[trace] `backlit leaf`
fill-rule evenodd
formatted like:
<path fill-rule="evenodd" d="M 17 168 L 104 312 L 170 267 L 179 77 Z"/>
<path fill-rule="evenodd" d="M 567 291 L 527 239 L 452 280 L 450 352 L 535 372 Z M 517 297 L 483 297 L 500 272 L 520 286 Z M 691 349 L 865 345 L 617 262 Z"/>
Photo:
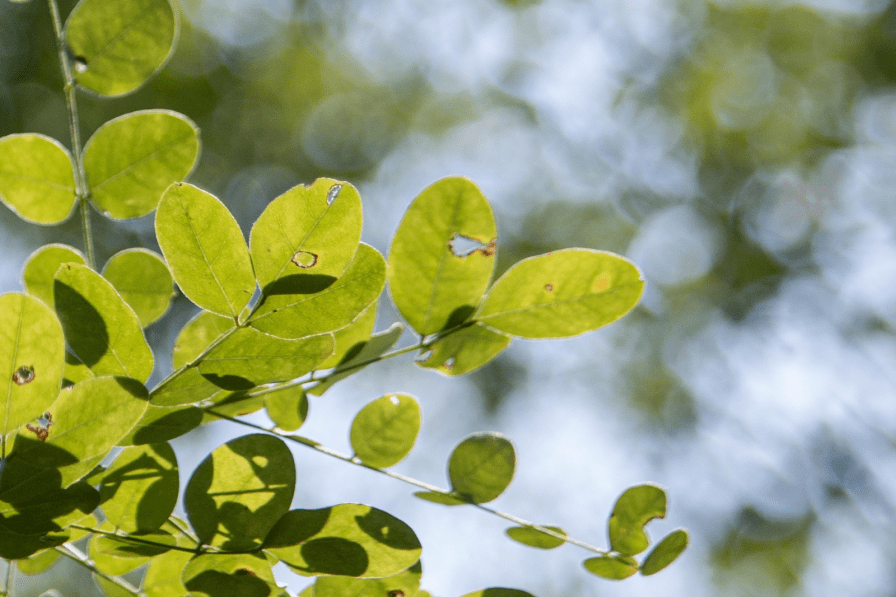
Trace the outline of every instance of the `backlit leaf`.
<path fill-rule="evenodd" d="M 53 549 L 49 549 L 24 559 L 16 560 L 15 564 L 18 570 L 24 574 L 29 575 L 36 575 L 44 572 L 50 568 L 61 556 L 59 552 Z"/>
<path fill-rule="evenodd" d="M 508 346 L 510 342 L 510 337 L 492 330 L 481 324 L 477 324 L 457 331 L 429 345 L 425 350 L 425 358 L 416 361 L 417 366 L 434 369 L 449 376 L 462 375 L 483 366 Z"/>
<path fill-rule="evenodd" d="M 403 326 L 395 322 L 389 329 L 373 335 L 357 349 L 346 354 L 336 367 L 334 372 L 330 373 L 321 383 L 309 389 L 307 393 L 320 396 L 333 385 L 339 381 L 359 372 L 375 359 L 383 355 L 397 343 L 403 332 Z M 323 364 L 317 368 L 323 368 Z"/>
<path fill-rule="evenodd" d="M 612 556 L 600 556 L 584 560 L 583 565 L 586 570 L 595 575 L 606 579 L 615 580 L 621 580 L 629 577 L 635 574 L 638 570 L 638 564 L 633 558 L 623 555 L 614 555 Z"/>
<path fill-rule="evenodd" d="M 187 552 L 172 550 L 151 559 L 146 571 L 142 588 L 147 597 L 182 597 L 188 593 L 182 582 L 182 573 L 187 564 L 191 561 L 193 555 Z"/>
<path fill-rule="evenodd" d="M 103 270 L 103 275 L 115 288 L 126 303 L 135 311 L 142 326 L 145 327 L 162 317 L 167 310 L 174 293 L 172 277 L 162 258 L 154 252 L 144 249 L 128 249 L 113 255 L 106 264 Z"/>
<path fill-rule="evenodd" d="M 65 220 L 71 212 L 77 198 L 72 158 L 68 151 L 57 140 L 41 135 L 29 133 L 10 135 L 0 138 L 0 199 L 21 218 L 37 224 L 54 224 Z"/>
<path fill-rule="evenodd" d="M 377 468 L 387 468 L 400 462 L 411 450 L 416 440 L 421 424 L 421 412 L 417 400 L 411 396 L 403 394 L 390 394 L 379 398 L 368 404 L 357 414 L 351 426 L 350 439 L 355 455 L 368 465 Z"/>
<path fill-rule="evenodd" d="M 649 546 L 649 540 L 642 527 L 655 518 L 664 518 L 666 513 L 666 494 L 662 489 L 654 485 L 646 484 L 629 488 L 618 498 L 610 518 L 608 527 L 611 548 L 615 551 L 625 555 L 635 555 L 644 551 Z"/>
<path fill-rule="evenodd" d="M 118 446 L 154 444 L 171 440 L 181 436 L 198 427 L 202 419 L 202 413 L 200 409 L 192 406 L 182 407 L 162 407 L 151 404 L 143 416 L 128 434 L 118 442 Z"/>
<path fill-rule="evenodd" d="M 687 532 L 682 529 L 678 529 L 666 536 L 645 558 L 641 566 L 641 571 L 642 575 L 647 576 L 654 574 L 662 570 L 672 563 L 685 550 L 688 545 L 689 540 Z"/>
<path fill-rule="evenodd" d="M 464 321 L 473 313 L 480 302 L 492 276 L 495 264 L 497 230 L 490 205 L 477 187 L 470 180 L 455 177 L 442 179 L 424 190 L 410 205 L 396 232 L 389 253 L 388 276 L 391 296 L 402 315 L 419 334 L 428 335 Z"/>
<path fill-rule="evenodd" d="M 564 540 L 542 532 L 534 528 L 530 527 L 519 526 L 510 528 L 505 531 L 509 538 L 513 540 L 528 546 L 541 549 L 553 549 L 560 546 L 565 542 Z M 566 534 L 560 527 L 546 526 L 545 528 L 565 536 Z"/>
<path fill-rule="evenodd" d="M 449 460 L 448 471 L 453 491 L 468 498 L 475 503 L 484 503 L 494 500 L 503 492 L 512 480 L 515 468 L 515 451 L 510 441 L 502 435 L 495 433 L 478 433 L 466 438 L 454 449 Z"/>
<path fill-rule="evenodd" d="M 181 371 L 178 375 L 163 382 L 151 392 L 151 401 L 154 406 L 165 407 L 177 406 L 197 403 L 224 391 L 200 373 L 198 367 L 192 367 Z"/>
<path fill-rule="evenodd" d="M 346 327 L 334 332 L 336 347 L 333 355 L 319 365 L 317 369 L 327 369 L 339 365 L 343 360 L 354 357 L 362 348 L 371 337 L 375 324 L 377 312 L 377 304 L 373 303 L 353 322 Z"/>
<path fill-rule="evenodd" d="M 308 416 L 309 403 L 305 391 L 299 386 L 293 386 L 288 388 L 264 395 L 264 404 L 268 415 L 278 428 L 285 431 L 294 431 L 300 428 Z"/>
<path fill-rule="evenodd" d="M 553 338 L 573 336 L 596 329 L 619 319 L 636 305 L 642 293 L 644 283 L 638 269 L 626 259 L 612 253 L 583 249 L 567 249 L 525 259 L 512 266 L 491 288 L 480 311 L 474 318 L 499 332 L 527 338 Z"/>
<path fill-rule="evenodd" d="M 193 558 L 183 570 L 182 582 L 192 597 L 271 597 L 281 595 L 281 590 L 277 587 L 270 565 L 262 554 L 227 554 L 225 555 L 201 555 Z"/>
<path fill-rule="evenodd" d="M 389 597 L 402 595 L 406 597 L 417 596 L 422 574 L 422 567 L 419 562 L 410 568 L 393 576 L 375 579 L 367 579 L 339 576 L 322 576 L 316 580 L 313 591 L 313 597 Z"/>
<path fill-rule="evenodd" d="M 26 291 L 31 295 L 39 299 L 51 308 L 54 306 L 53 291 L 55 274 L 63 263 L 76 263 L 82 265 L 86 263 L 82 254 L 74 248 L 60 244 L 50 244 L 42 247 L 33 252 L 27 259 L 23 268 L 23 280 Z"/>
<path fill-rule="evenodd" d="M 465 595 L 462 597 L 533 597 L 531 594 L 521 590 L 504 588 L 490 588 L 478 591 L 476 591 Z"/>
<path fill-rule="evenodd" d="M 159 529 L 172 513 L 177 500 L 179 489 L 179 477 L 176 457 L 172 448 L 166 442 L 149 445 L 129 447 L 121 451 L 105 473 L 100 486 L 101 506 L 104 514 L 114 530 L 120 530 L 130 533 L 146 533 Z"/>
<path fill-rule="evenodd" d="M 447 506 L 454 506 L 467 505 L 468 502 L 452 495 L 433 491 L 419 491 L 412 494 L 418 498 L 429 502 Z"/>
<path fill-rule="evenodd" d="M 207 311 L 202 311 L 187 323 L 178 334 L 173 351 L 173 368 L 178 369 L 191 362 L 197 357 L 219 336 L 235 327 L 233 320 Z"/>
<path fill-rule="evenodd" d="M 97 552 L 107 554 L 118 558 L 137 559 L 139 564 L 141 559 L 152 557 L 168 552 L 177 542 L 174 536 L 163 530 L 158 530 L 148 533 L 134 534 L 135 541 L 125 537 L 104 536 L 97 541 Z"/>

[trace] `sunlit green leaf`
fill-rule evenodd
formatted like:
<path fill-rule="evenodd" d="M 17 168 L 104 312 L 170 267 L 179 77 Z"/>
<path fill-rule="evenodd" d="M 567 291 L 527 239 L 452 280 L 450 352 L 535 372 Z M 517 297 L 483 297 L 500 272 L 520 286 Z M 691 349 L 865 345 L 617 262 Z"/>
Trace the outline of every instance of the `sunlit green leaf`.
<path fill-rule="evenodd" d="M 480 367 L 488 362 L 508 346 L 510 342 L 510 337 L 492 330 L 480 324 L 476 324 L 453 333 L 433 343 L 426 348 L 425 358 L 416 361 L 417 365 L 426 368 L 430 368 L 451 376 L 462 375 Z"/>
<path fill-rule="evenodd" d="M 308 390 L 308 394 L 321 395 L 336 383 L 350 376 L 359 372 L 371 363 L 384 354 L 397 343 L 403 332 L 403 326 L 396 322 L 389 329 L 373 335 L 357 349 L 346 354 L 341 362 L 336 366 L 335 371 L 330 373 L 325 380 Z"/>
<path fill-rule="evenodd" d="M 371 246 L 361 243 L 348 267 L 338 279 L 327 276 L 294 276 L 280 279 L 266 288 L 266 295 L 249 320 L 252 326 L 259 330 L 284 338 L 297 338 L 336 331 L 349 325 L 380 296 L 385 283 L 385 262 L 380 254 Z"/>
<path fill-rule="evenodd" d="M 60 266 L 54 285 L 55 308 L 63 327 L 68 348 L 96 375 L 122 375 L 145 382 L 153 370 L 153 355 L 147 343 L 137 316 L 105 279 L 85 266 L 71 263 Z"/>
<path fill-rule="evenodd" d="M 362 221 L 362 211 L 360 197 L 354 187 L 344 182 L 323 178 L 316 180 L 310 187 L 300 186 L 294 187 L 271 202 L 253 226 L 250 238 L 250 249 L 259 286 L 265 291 L 271 282 L 294 276 L 325 276 L 339 278 L 354 256 L 360 240 Z"/>
<path fill-rule="evenodd" d="M 600 556 L 584 560 L 583 565 L 586 570 L 595 575 L 606 579 L 615 580 L 621 580 L 629 577 L 638 572 L 638 564 L 633 558 L 623 555 L 613 555 L 611 556 Z"/>
<path fill-rule="evenodd" d="M 65 352 L 65 363 L 63 377 L 63 386 L 66 387 L 97 376 L 74 355 L 67 351 Z"/>
<path fill-rule="evenodd" d="M 380 578 L 394 575 L 408 568 L 418 561 L 421 551 L 420 543 L 411 528 L 401 521 L 385 512 L 369 506 L 358 504 L 342 504 L 327 508 L 312 510 L 291 510 L 280 519 L 265 540 L 264 548 L 289 566 L 294 572 L 308 577 L 325 574 L 368 578 Z"/>
<path fill-rule="evenodd" d="M 636 305 L 642 293 L 644 283 L 638 269 L 626 259 L 612 253 L 583 249 L 566 249 L 526 259 L 514 265 L 492 286 L 476 319 L 501 332 L 527 338 L 553 338 L 573 336 L 596 329 L 619 319 Z"/>
<path fill-rule="evenodd" d="M 173 352 L 173 368 L 178 369 L 191 362 L 197 357 L 217 338 L 234 327 L 234 320 L 206 311 L 201 311 L 183 327 L 176 339 Z"/>
<path fill-rule="evenodd" d="M 89 541 L 87 553 L 98 569 L 104 573 L 116 576 L 125 574 L 146 563 L 147 558 L 127 557 L 120 557 L 116 551 L 116 547 L 125 545 L 117 541 L 105 538 L 102 534 L 93 534 Z M 97 527 L 110 533 L 115 529 L 106 522 Z"/>
<path fill-rule="evenodd" d="M 490 588 L 468 593 L 462 597 L 534 597 L 531 594 L 521 590 L 505 588 Z"/>
<path fill-rule="evenodd" d="M 127 537 L 116 537 L 105 535 L 95 542 L 97 546 L 97 552 L 113 556 L 118 558 L 137 559 L 138 563 L 148 557 L 154 557 L 167 552 L 178 543 L 176 538 L 165 530 L 158 530 L 148 533 L 134 534 Z"/>
<path fill-rule="evenodd" d="M 226 555 L 203 555 L 193 558 L 184 568 L 182 578 L 183 585 L 189 590 L 189 594 L 194 597 L 268 597 L 279 596 L 281 591 L 277 586 L 269 563 L 262 554 L 228 554 Z"/>
<path fill-rule="evenodd" d="M 466 497 L 476 503 L 484 503 L 494 500 L 505 490 L 513 478 L 515 467 L 515 451 L 510 441 L 502 435 L 495 433 L 478 433 L 466 438 L 454 449 L 449 460 L 448 471 L 453 491 Z"/>
<path fill-rule="evenodd" d="M 388 277 L 391 296 L 402 315 L 419 334 L 428 335 L 466 320 L 478 306 L 493 274 L 495 259 L 497 231 L 491 207 L 479 189 L 469 180 L 462 178 L 446 178 L 435 183 L 423 191 L 410 205 L 396 232 L 389 252 Z"/>
<path fill-rule="evenodd" d="M 50 309 L 38 300 L 23 294 L 0 294 L 0 371 L 1 387 L 5 387 L 0 414 L 0 433 L 5 434 L 41 415 L 54 401 L 58 395 L 62 380 L 64 356 L 64 342 L 61 325 Z"/>
<path fill-rule="evenodd" d="M 141 86 L 163 66 L 172 52 L 177 30 L 175 12 L 168 0 L 119 0 L 113 3 L 102 0 L 80 0 L 66 22 L 64 36 L 74 58 L 74 76 L 79 85 L 100 95 L 115 96 L 130 92 Z"/>
<path fill-rule="evenodd" d="M 186 488 L 184 502 L 189 519 L 201 542 L 231 550 L 247 550 L 258 546 L 281 516 L 289 509 L 295 487 L 296 473 L 293 457 L 283 441 L 270 435 L 254 434 L 235 439 L 217 448 L 197 467 Z"/>
<path fill-rule="evenodd" d="M 351 444 L 356 456 L 366 464 L 378 468 L 387 468 L 400 462 L 411 450 L 416 440 L 421 424 L 421 412 L 417 400 L 411 396 L 403 394 L 390 394 L 379 398 L 368 404 L 357 414 L 352 424 L 350 434 Z"/>
<path fill-rule="evenodd" d="M 83 265 L 86 263 L 82 254 L 74 248 L 60 244 L 50 244 L 42 247 L 33 252 L 27 259 L 23 268 L 23 280 L 26 291 L 31 295 L 39 299 L 52 309 L 54 305 L 53 295 L 54 277 L 60 266 L 64 263 L 75 263 Z"/>
<path fill-rule="evenodd" d="M 354 357 L 371 337 L 375 324 L 377 312 L 377 304 L 373 303 L 353 322 L 346 327 L 334 332 L 336 347 L 333 355 L 319 365 L 317 369 L 327 369 L 337 366 L 344 360 Z"/>
<path fill-rule="evenodd" d="M 24 559 L 15 560 L 15 564 L 18 570 L 24 574 L 29 575 L 35 575 L 40 574 L 48 570 L 61 556 L 59 552 L 53 549 L 48 549 Z"/>
<path fill-rule="evenodd" d="M 201 374 L 197 367 L 192 367 L 180 372 L 177 376 L 166 381 L 152 390 L 151 401 L 154 406 L 167 407 L 177 406 L 197 403 L 224 391 Z"/>
<path fill-rule="evenodd" d="M 455 506 L 466 505 L 470 502 L 468 502 L 452 495 L 433 491 L 420 491 L 412 493 L 414 496 L 429 502 L 447 506 Z"/>
<path fill-rule="evenodd" d="M 655 547 L 645 558 L 641 566 L 641 571 L 642 575 L 647 576 L 654 574 L 662 570 L 672 563 L 685 550 L 688 545 L 689 539 L 687 532 L 682 529 L 678 529 L 669 534 L 659 543 Z"/>
<path fill-rule="evenodd" d="M 553 549 L 560 546 L 566 542 L 564 540 L 542 532 L 534 528 L 530 527 L 521 526 L 509 528 L 505 531 L 508 536 L 515 541 L 531 547 L 542 549 Z M 560 527 L 546 526 L 545 528 L 565 536 L 566 534 Z"/>
<path fill-rule="evenodd" d="M 21 218 L 37 224 L 54 224 L 65 220 L 71 213 L 77 197 L 72 158 L 68 151 L 58 141 L 42 135 L 29 133 L 10 135 L 0 138 L 0 199 Z"/>
<path fill-rule="evenodd" d="M 110 258 L 103 270 L 103 275 L 119 293 L 122 298 L 136 313 L 142 326 L 145 327 L 162 317 L 167 310 L 174 293 L 172 276 L 160 255 L 145 249 L 129 249 L 117 253 Z"/>
<path fill-rule="evenodd" d="M 611 548 L 615 551 L 625 555 L 635 555 L 644 551 L 649 546 L 649 540 L 642 527 L 655 518 L 664 518 L 666 513 L 666 494 L 662 489 L 654 485 L 645 484 L 629 488 L 618 498 L 610 518 L 608 528 Z"/>
<path fill-rule="evenodd" d="M 106 519 L 116 529 L 130 533 L 146 533 L 159 529 L 172 513 L 177 500 L 179 489 L 179 477 L 176 457 L 172 448 L 166 442 L 148 445 L 130 447 L 121 451 L 105 473 L 100 486 L 101 506 Z"/>
<path fill-rule="evenodd" d="M 389 597 L 402 595 L 408 597 L 417 595 L 422 574 L 422 567 L 419 562 L 409 569 L 390 577 L 374 579 L 367 579 L 339 576 L 322 576 L 316 580 L 313 591 L 313 597 Z"/>
<path fill-rule="evenodd" d="M 264 404 L 268 415 L 278 428 L 285 431 L 294 431 L 300 428 L 308 416 L 309 403 L 305 391 L 299 386 L 293 386 L 288 388 L 264 395 Z"/>
<path fill-rule="evenodd" d="M 265 395 L 252 395 L 247 391 L 226 392 L 226 391 L 209 398 L 210 404 L 203 408 L 203 424 L 220 419 L 219 415 L 238 417 L 257 412 L 264 408 L 265 400 Z"/>
<path fill-rule="evenodd" d="M 152 559 L 147 568 L 142 587 L 143 592 L 149 597 L 182 597 L 188 593 L 182 582 L 182 572 L 193 556 L 189 553 L 181 551 L 172 550 Z"/>
<path fill-rule="evenodd" d="M 132 430 L 118 442 L 118 446 L 143 445 L 165 442 L 181 436 L 198 427 L 202 419 L 202 413 L 200 409 L 192 406 L 184 407 L 161 407 L 150 404 L 147 410 Z"/>
<path fill-rule="evenodd" d="M 256 284 L 248 250 L 237 222 L 223 204 L 214 196 L 186 183 L 175 183 L 165 191 L 158 206 L 155 223 L 157 239 L 174 278 L 187 298 L 204 309 L 235 320 L 252 297 Z"/>

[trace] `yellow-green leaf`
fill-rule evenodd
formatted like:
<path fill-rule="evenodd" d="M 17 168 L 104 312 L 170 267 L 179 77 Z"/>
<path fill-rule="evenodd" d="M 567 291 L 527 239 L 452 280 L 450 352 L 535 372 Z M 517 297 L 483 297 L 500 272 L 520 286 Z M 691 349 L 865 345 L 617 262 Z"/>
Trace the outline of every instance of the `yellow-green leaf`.
<path fill-rule="evenodd" d="M 10 135 L 0 138 L 0 199 L 21 218 L 37 224 L 56 224 L 66 219 L 72 211 L 77 197 L 72 158 L 68 151 L 57 140 L 38 134 L 28 133 Z"/>

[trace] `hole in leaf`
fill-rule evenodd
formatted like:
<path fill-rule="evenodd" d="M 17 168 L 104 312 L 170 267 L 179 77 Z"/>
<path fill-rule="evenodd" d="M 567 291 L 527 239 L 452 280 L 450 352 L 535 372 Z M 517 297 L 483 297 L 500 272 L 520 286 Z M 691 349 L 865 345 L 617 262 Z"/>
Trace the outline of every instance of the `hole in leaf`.
<path fill-rule="evenodd" d="M 486 257 L 490 257 L 495 255 L 497 238 L 493 238 L 488 243 L 454 232 L 448 242 L 449 248 L 454 256 L 461 258 L 465 258 L 474 253 L 479 252 Z"/>
<path fill-rule="evenodd" d="M 18 385 L 24 385 L 33 381 L 36 377 L 34 366 L 21 366 L 13 373 L 12 380 Z"/>
<path fill-rule="evenodd" d="M 433 349 L 429 349 L 424 352 L 420 354 L 418 358 L 417 357 L 416 362 L 422 363 L 427 361 L 431 358 L 433 354 Z"/>
<path fill-rule="evenodd" d="M 38 425 L 35 426 L 30 424 L 26 424 L 26 429 L 34 433 L 41 442 L 45 442 L 49 435 L 49 429 L 52 424 L 52 415 L 49 413 L 44 413 L 37 421 Z"/>
<path fill-rule="evenodd" d="M 311 268 L 316 265 L 318 258 L 317 254 L 305 251 L 297 251 L 291 260 L 296 266 L 305 269 Z"/>
<path fill-rule="evenodd" d="M 389 400 L 390 400 L 391 404 L 398 406 L 400 403 L 400 401 L 398 397 L 396 396 L 391 396 Z"/>
<path fill-rule="evenodd" d="M 340 192 L 342 188 L 342 184 L 338 184 L 332 186 L 329 190 L 327 196 L 327 204 L 330 205 L 334 202 Z"/>
<path fill-rule="evenodd" d="M 449 357 L 443 364 L 444 369 L 448 371 L 452 370 L 457 360 L 453 357 Z"/>
<path fill-rule="evenodd" d="M 73 63 L 74 69 L 76 73 L 81 74 L 87 71 L 88 67 L 87 60 L 82 56 L 76 56 Z"/>

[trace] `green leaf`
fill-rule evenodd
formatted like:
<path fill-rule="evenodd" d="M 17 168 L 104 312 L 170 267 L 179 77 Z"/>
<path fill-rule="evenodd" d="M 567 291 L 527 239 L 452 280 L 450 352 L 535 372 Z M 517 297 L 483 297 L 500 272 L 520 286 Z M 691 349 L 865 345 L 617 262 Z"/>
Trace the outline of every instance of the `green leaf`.
<path fill-rule="evenodd" d="M 264 542 L 264 549 L 284 562 L 296 573 L 304 576 L 335 575 L 369 578 L 380 578 L 395 575 L 416 563 L 419 559 L 421 548 L 419 541 L 411 528 L 401 521 L 387 513 L 367 505 L 355 504 L 342 504 L 317 510 L 291 510 L 278 521 Z"/>
<path fill-rule="evenodd" d="M 182 597 L 188 593 L 181 580 L 183 570 L 193 557 L 190 553 L 173 550 L 151 559 L 143 580 L 142 591 L 149 597 Z"/>
<path fill-rule="evenodd" d="M 412 493 L 414 496 L 429 502 L 447 506 L 453 506 L 468 505 L 468 502 L 452 495 L 433 491 L 420 491 Z"/>
<path fill-rule="evenodd" d="M 177 539 L 165 530 L 157 530 L 149 533 L 135 534 L 127 536 L 115 537 L 107 535 L 100 537 L 95 543 L 97 552 L 117 558 L 137 560 L 138 565 L 144 562 L 146 558 L 150 558 L 166 553 L 177 544 Z"/>
<path fill-rule="evenodd" d="M 428 335 L 460 323 L 469 318 L 480 302 L 494 271 L 497 231 L 491 207 L 479 189 L 469 180 L 455 177 L 442 179 L 424 190 L 410 205 L 396 232 L 389 252 L 388 277 L 392 299 L 404 318 L 420 335 Z"/>
<path fill-rule="evenodd" d="M 0 416 L 0 433 L 5 434 L 41 415 L 53 402 L 58 395 L 62 380 L 64 356 L 64 341 L 61 325 L 50 309 L 38 300 L 23 294 L 0 294 L 0 377 L 5 388 Z"/>
<path fill-rule="evenodd" d="M 153 406 L 166 407 L 194 404 L 209 398 L 223 391 L 200 373 L 197 367 L 187 369 L 153 389 L 151 396 Z"/>
<path fill-rule="evenodd" d="M 622 580 L 635 574 L 638 570 L 638 564 L 633 558 L 623 555 L 613 555 L 611 556 L 600 556 L 588 559 L 583 562 L 584 568 L 589 572 L 595 575 L 606 579 L 615 580 Z"/>
<path fill-rule="evenodd" d="M 29 575 L 35 575 L 40 574 L 48 570 L 58 560 L 61 555 L 59 552 L 53 549 L 48 549 L 23 559 L 16 560 L 15 564 L 18 570 L 24 574 Z"/>
<path fill-rule="evenodd" d="M 142 326 L 145 327 L 162 317 L 167 310 L 174 295 L 171 275 L 160 255 L 145 249 L 129 249 L 117 253 L 110 258 L 103 270 L 103 275 L 118 292 L 124 301 L 135 311 Z"/>
<path fill-rule="evenodd" d="M 122 375 L 145 382 L 153 370 L 153 356 L 144 336 L 141 325 L 135 313 L 122 299 L 110 283 L 85 266 L 69 263 L 62 265 L 57 273 L 54 286 L 55 308 L 63 327 L 67 344 L 76 357 L 96 375 Z"/>
<path fill-rule="evenodd" d="M 23 270 L 23 281 L 26 291 L 31 295 L 39 299 L 52 309 L 54 305 L 53 290 L 55 274 L 63 263 L 75 263 L 83 265 L 86 263 L 82 254 L 74 248 L 61 244 L 51 244 L 42 246 L 31 254 L 26 261 Z"/>
<path fill-rule="evenodd" d="M 416 440 L 421 424 L 421 410 L 415 397 L 403 394 L 391 394 L 379 398 L 366 405 L 356 416 L 351 426 L 350 441 L 356 456 L 367 465 L 377 468 L 387 468 L 400 462 L 411 450 Z"/>
<path fill-rule="evenodd" d="M 284 431 L 295 431 L 300 428 L 307 418 L 309 405 L 306 393 L 300 386 L 294 386 L 264 395 L 264 404 L 268 415 L 278 428 Z"/>
<path fill-rule="evenodd" d="M 182 408 L 178 407 L 161 407 L 150 404 L 143 416 L 129 433 L 118 442 L 118 446 L 140 445 L 151 444 L 169 441 L 185 434 L 199 426 L 202 420 L 202 411 L 198 408 L 191 406 Z"/>
<path fill-rule="evenodd" d="M 63 544 L 69 540 L 69 534 L 60 532 L 21 534 L 0 529 L 0 557 L 10 560 L 19 560 L 46 549 Z"/>
<path fill-rule="evenodd" d="M 642 293 L 644 284 L 639 271 L 632 263 L 613 253 L 584 249 L 566 249 L 522 260 L 509 269 L 491 288 L 480 311 L 475 318 L 498 331 L 526 338 L 554 338 L 574 336 L 596 329 L 619 319 L 636 305 Z"/>
<path fill-rule="evenodd" d="M 100 95 L 117 96 L 134 91 L 160 70 L 172 53 L 177 32 L 177 23 L 174 9 L 168 0 L 121 0 L 111 3 L 104 0 L 81 0 L 75 7 L 65 25 L 64 37 L 73 55 L 76 82 L 82 87 Z"/>
<path fill-rule="evenodd" d="M 253 226 L 250 237 L 250 250 L 258 282 L 264 292 L 272 282 L 298 276 L 325 276 L 339 278 L 354 256 L 360 240 L 362 221 L 361 201 L 357 191 L 349 183 L 323 178 L 315 181 L 310 187 L 296 186 L 271 202 Z"/>
<path fill-rule="evenodd" d="M 201 311 L 183 327 L 176 340 L 173 352 L 173 368 L 179 369 L 193 361 L 218 337 L 235 327 L 233 320 L 207 311 Z"/>
<path fill-rule="evenodd" d="M 513 478 L 515 466 L 515 454 L 513 446 L 507 438 L 497 433 L 477 433 L 465 439 L 454 449 L 449 460 L 448 471 L 453 491 L 477 503 L 484 503 L 494 500 L 504 491 Z"/>
<path fill-rule="evenodd" d="M 186 296 L 201 308 L 235 320 L 252 297 L 256 285 L 248 250 L 237 222 L 223 204 L 214 196 L 186 183 L 175 183 L 165 191 L 158 206 L 155 223 L 157 239 L 176 282 Z"/>
<path fill-rule="evenodd" d="M 424 353 L 425 359 L 416 361 L 417 366 L 434 369 L 449 376 L 462 375 L 483 366 L 508 346 L 510 342 L 510 337 L 491 330 L 480 324 L 476 324 L 453 333 L 429 345 Z"/>
<path fill-rule="evenodd" d="M 267 383 L 292 380 L 309 372 L 318 364 L 332 354 L 334 347 L 333 336 L 328 334 L 293 340 L 277 337 L 249 328 L 240 328 L 214 347 L 199 364 L 200 372 L 222 388 L 233 390 L 243 390 Z"/>
<path fill-rule="evenodd" d="M 101 506 L 104 514 L 114 530 L 129 533 L 146 533 L 158 530 L 173 512 L 179 492 L 179 479 L 177 461 L 173 450 L 166 442 L 149 445 L 130 447 L 121 451 L 104 475 L 100 487 Z"/>
<path fill-rule="evenodd" d="M 349 325 L 380 296 L 385 283 L 385 262 L 380 254 L 370 246 L 362 243 L 344 273 L 337 279 L 330 276 L 293 276 L 280 279 L 266 288 L 266 294 L 249 319 L 250 324 L 258 330 L 285 338 L 298 338 L 336 331 Z"/>
<path fill-rule="evenodd" d="M 615 551 L 625 555 L 635 555 L 644 551 L 649 545 L 649 540 L 642 527 L 655 518 L 664 518 L 666 513 L 666 494 L 662 489 L 654 485 L 644 484 L 627 489 L 618 499 L 615 505 L 608 524 L 609 536 L 611 548 Z"/>
<path fill-rule="evenodd" d="M 338 364 L 334 372 L 330 373 L 325 380 L 308 390 L 309 394 L 320 396 L 337 382 L 359 372 L 394 346 L 400 338 L 403 332 L 403 326 L 395 322 L 389 329 L 373 335 L 360 347 L 345 354 L 342 361 Z M 324 368 L 322 364 L 318 369 Z"/>
<path fill-rule="evenodd" d="M 488 588 L 483 590 L 477 591 L 465 595 L 462 597 L 533 597 L 531 594 L 521 590 L 505 588 Z"/>
<path fill-rule="evenodd" d="M 96 377 L 90 369 L 80 361 L 77 357 L 66 351 L 65 356 L 65 363 L 63 377 L 63 387 L 67 387 L 94 377 Z"/>
<path fill-rule="evenodd" d="M 221 419 L 218 414 L 233 417 L 238 417 L 254 413 L 263 409 L 265 404 L 264 395 L 254 396 L 244 391 L 230 392 L 224 392 L 214 395 L 209 401 L 212 403 L 203 408 L 203 424 Z"/>
<path fill-rule="evenodd" d="M 117 219 L 129 219 L 147 215 L 157 207 L 161 196 L 168 186 L 186 178 L 196 163 L 200 147 L 197 126 L 184 115 L 164 110 L 146 110 L 123 115 L 103 124 L 93 135 L 84 148 L 84 166 L 92 200 L 105 215 Z"/>
<path fill-rule="evenodd" d="M 121 557 L 116 553 L 115 548 L 124 544 L 99 534 L 93 534 L 89 541 L 87 553 L 99 570 L 107 574 L 117 576 L 125 574 L 146 563 L 146 559 L 142 559 L 134 557 Z M 106 522 L 99 526 L 100 530 L 112 531 L 113 527 Z"/>
<path fill-rule="evenodd" d="M 377 310 L 377 304 L 373 303 L 353 322 L 346 327 L 334 332 L 336 347 L 333 355 L 319 365 L 317 369 L 328 369 L 340 365 L 343 361 L 354 357 L 371 338 L 376 320 Z"/>
<path fill-rule="evenodd" d="M 367 579 L 339 576 L 324 576 L 317 579 L 314 586 L 313 597 L 382 597 L 403 595 L 408 597 L 417 595 L 422 575 L 422 566 L 418 561 L 414 566 L 398 574 L 389 577 L 376 579 Z"/>
<path fill-rule="evenodd" d="M 182 579 L 184 585 L 192 597 L 267 597 L 281 594 L 281 590 L 276 584 L 270 565 L 262 554 L 227 554 L 225 555 L 202 555 L 194 557 L 184 568 Z"/>
<path fill-rule="evenodd" d="M 685 550 L 688 545 L 689 541 L 688 533 L 682 529 L 678 529 L 666 536 L 645 558 L 641 566 L 641 573 L 645 576 L 653 575 L 662 570 L 675 561 L 680 554 Z"/>
<path fill-rule="evenodd" d="M 56 224 L 66 219 L 71 213 L 77 197 L 72 158 L 69 152 L 58 141 L 42 135 L 29 133 L 10 135 L 0 138 L 0 199 L 21 218 L 37 224 Z"/>
<path fill-rule="evenodd" d="M 230 550 L 248 550 L 257 547 L 277 521 L 289 508 L 295 487 L 296 473 L 292 455 L 283 441 L 270 435 L 254 434 L 232 440 L 214 450 L 195 470 L 186 488 L 184 502 L 188 516 L 197 536 L 202 543 Z"/>
<path fill-rule="evenodd" d="M 528 546 L 540 549 L 553 549 L 560 546 L 566 542 L 564 540 L 542 532 L 532 527 L 519 526 L 510 528 L 505 531 L 509 538 L 513 540 Z M 546 526 L 545 528 L 565 536 L 565 531 L 558 527 Z"/>

